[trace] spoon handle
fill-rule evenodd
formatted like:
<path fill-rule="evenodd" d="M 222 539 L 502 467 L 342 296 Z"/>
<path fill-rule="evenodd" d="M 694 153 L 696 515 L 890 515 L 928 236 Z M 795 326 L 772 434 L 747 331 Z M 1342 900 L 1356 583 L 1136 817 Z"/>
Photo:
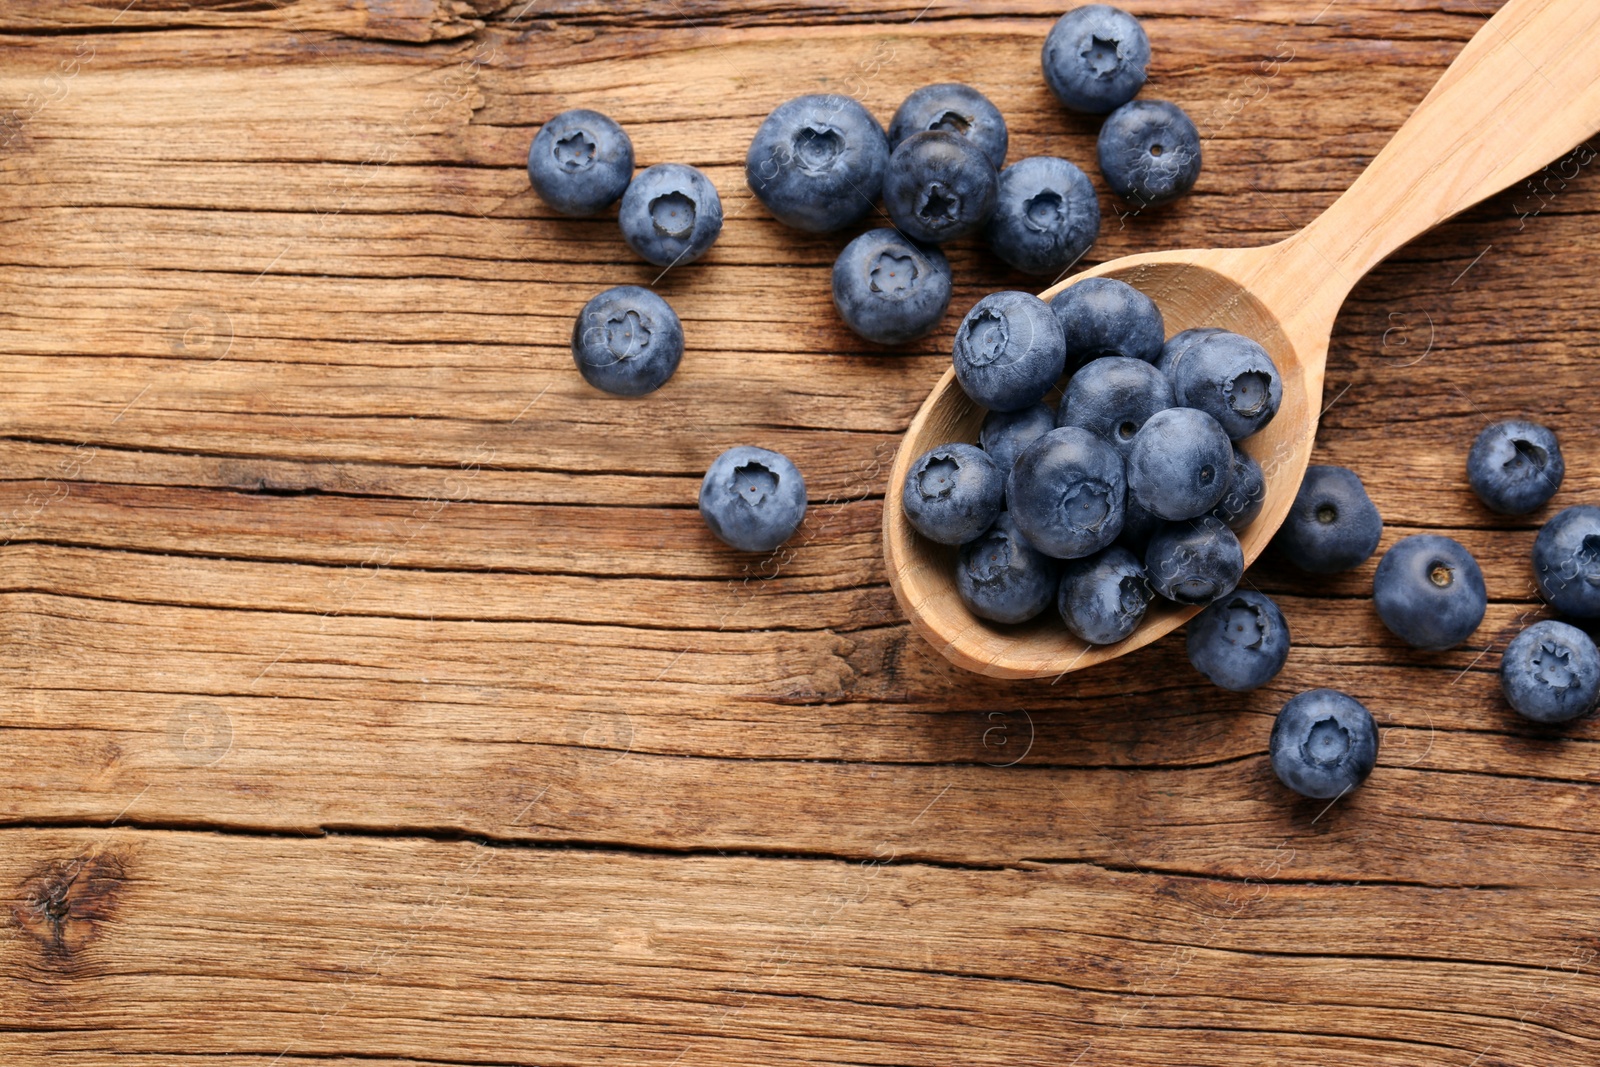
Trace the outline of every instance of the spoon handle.
<path fill-rule="evenodd" d="M 1327 283 L 1340 300 L 1371 267 L 1411 239 L 1579 146 L 1556 179 L 1563 183 L 1595 159 L 1600 144 L 1580 144 L 1600 130 L 1600 0 L 1509 0 L 1474 36 L 1414 112 L 1348 190 L 1316 220 L 1288 243 L 1305 243 L 1333 269 Z M 1530 184 L 1529 215 L 1543 202 L 1544 191 Z"/>

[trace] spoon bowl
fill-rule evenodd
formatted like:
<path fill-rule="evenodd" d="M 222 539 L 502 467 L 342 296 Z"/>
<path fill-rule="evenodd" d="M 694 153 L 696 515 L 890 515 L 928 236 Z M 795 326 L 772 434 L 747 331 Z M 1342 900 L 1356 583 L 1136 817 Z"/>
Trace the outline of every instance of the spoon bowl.
<path fill-rule="evenodd" d="M 1088 269 L 1040 294 L 1046 300 L 1086 277 L 1109 277 L 1128 283 L 1152 298 L 1161 309 L 1168 336 L 1190 327 L 1217 326 L 1254 339 L 1269 352 L 1282 377 L 1283 397 L 1277 416 L 1263 430 L 1238 444 L 1264 468 L 1266 490 L 1261 513 L 1239 536 L 1247 566 L 1259 556 L 1288 513 L 1309 461 L 1320 415 L 1328 344 L 1339 307 L 1357 280 L 1395 249 L 1444 220 L 1537 169 L 1600 130 L 1600 80 L 1593 76 L 1591 56 L 1600 52 L 1600 6 L 1589 0 L 1508 0 L 1473 38 L 1418 108 L 1347 192 L 1305 229 L 1277 244 L 1257 248 L 1177 251 L 1129 256 Z M 987 675 L 1012 679 L 1057 676 L 1126 654 L 1171 632 L 1201 609 L 1156 599 L 1134 633 L 1115 645 L 1091 646 L 1068 633 L 1053 609 L 1031 623 L 1009 626 L 982 620 L 966 609 L 955 586 L 956 548 L 933 543 L 914 532 L 901 507 L 900 492 L 910 466 L 925 450 L 955 441 L 976 442 L 984 411 L 970 400 L 947 368 L 910 424 L 892 466 L 885 496 L 883 535 L 887 573 L 900 605 L 917 630 L 954 664 Z"/>

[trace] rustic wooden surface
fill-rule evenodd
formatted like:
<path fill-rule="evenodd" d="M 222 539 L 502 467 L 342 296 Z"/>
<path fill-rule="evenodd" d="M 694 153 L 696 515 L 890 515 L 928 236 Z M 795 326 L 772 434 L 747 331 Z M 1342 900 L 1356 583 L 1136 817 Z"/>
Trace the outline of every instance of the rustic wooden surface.
<path fill-rule="evenodd" d="M 883 118 L 917 84 L 966 79 L 989 93 L 1012 122 L 1012 158 L 1050 151 L 1089 165 L 1096 125 L 1055 107 L 1038 77 L 1037 49 L 1058 5 L 1024 0 L 613 4 L 599 0 L 14 1 L 0 6 L 0 375 L 0 1060 L 7 1064 L 1359 1064 L 1562 1065 L 1600 1062 L 1599 724 L 1544 730 L 1517 721 L 1497 695 L 1498 651 L 1537 610 L 1526 558 L 1539 520 L 1489 516 L 1464 487 L 1464 450 L 1488 418 L 1538 413 L 1561 433 L 1570 469 L 1556 505 L 1595 500 L 1600 482 L 1593 362 L 1600 331 L 1594 260 L 1600 165 L 1501 195 L 1403 249 L 1357 288 L 1336 325 L 1317 460 L 1357 467 L 1387 519 L 1384 544 L 1423 528 L 1460 537 L 1484 564 L 1492 606 L 1472 642 L 1443 655 L 1407 651 L 1380 628 L 1368 599 L 1372 569 L 1312 582 L 1265 558 L 1249 578 L 1285 607 L 1297 645 L 1273 685 L 1242 697 L 1201 685 L 1176 637 L 1061 683 L 992 681 L 956 671 L 909 631 L 886 585 L 878 533 L 884 476 L 898 436 L 945 364 L 958 315 L 989 289 L 1034 286 L 967 241 L 951 248 L 957 292 L 942 329 L 903 355 L 859 343 L 833 317 L 826 278 L 842 239 L 785 232 L 743 190 L 742 153 L 762 115 L 798 91 L 850 90 Z M 1135 4 L 1155 43 L 1151 93 L 1183 103 L 1210 137 L 1199 191 L 1170 210 L 1108 221 L 1086 264 L 1141 250 L 1268 242 L 1301 227 L 1348 185 L 1496 4 L 1482 0 L 1152 0 Z M 529 193 L 522 163 L 531 132 L 555 110 L 607 110 L 631 131 L 641 165 L 675 159 L 703 167 L 723 193 L 729 223 L 706 259 L 660 278 L 690 338 L 680 373 L 650 399 L 617 401 L 584 387 L 566 349 L 572 316 L 601 287 L 654 280 L 605 219 L 558 220 Z M 1289 694 L 1318 684 L 1342 687 L 1369 704 L 1384 728 L 1379 766 L 1365 788 L 1330 807 L 1286 796 L 1264 757 L 1270 716 Z M 737 441 L 784 449 L 807 471 L 812 511 L 788 553 L 753 563 L 714 543 L 693 510 L 700 472 Z"/>

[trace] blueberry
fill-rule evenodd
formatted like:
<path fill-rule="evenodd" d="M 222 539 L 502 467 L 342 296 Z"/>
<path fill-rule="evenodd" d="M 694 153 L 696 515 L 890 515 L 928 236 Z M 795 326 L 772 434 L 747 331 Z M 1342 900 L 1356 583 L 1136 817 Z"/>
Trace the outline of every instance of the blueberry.
<path fill-rule="evenodd" d="M 983 407 L 999 411 L 1015 411 L 1035 405 L 1051 389 L 1064 370 L 1065 350 L 1061 329 L 1048 304 L 1029 293 L 1004 290 L 982 298 L 964 318 L 955 336 L 953 360 L 956 378 L 969 397 Z"/>
<path fill-rule="evenodd" d="M 1548 501 L 1559 488 L 1564 475 L 1564 461 L 1555 434 L 1544 426 L 1520 420 L 1498 422 L 1485 429 L 1476 439 L 1469 452 L 1467 464 L 1468 480 L 1473 490 L 1488 508 L 1501 514 L 1520 515 L 1534 511 Z"/>
<path fill-rule="evenodd" d="M 1311 574 L 1330 574 L 1353 569 L 1375 553 L 1383 530 L 1381 516 L 1367 494 L 1358 475 L 1346 467 L 1312 464 L 1307 469 L 1294 501 L 1273 542 L 1292 565 Z"/>
<path fill-rule="evenodd" d="M 638 396 L 652 392 L 669 380 L 679 365 L 685 343 L 680 321 L 668 302 L 655 292 L 638 286 L 619 286 L 604 291 L 587 302 L 574 324 L 571 342 L 572 355 L 582 376 L 590 385 L 615 395 Z"/>
<path fill-rule="evenodd" d="M 923 336 L 931 331 L 945 312 L 952 292 L 949 264 L 939 249 L 917 245 L 890 228 L 878 228 L 859 235 L 842 250 L 832 270 L 833 300 L 844 322 L 861 337 L 880 344 L 900 344 Z"/>
<path fill-rule="evenodd" d="M 1164 335 L 1164 323 L 1159 309 L 1150 298 L 1126 283 L 1097 276 L 1079 281 L 1055 296 L 1049 303 L 1062 326 L 1067 348 L 1068 368 L 1073 370 L 1092 360 L 1108 356 L 1124 356 L 1153 362 L 1161 353 Z"/>
<path fill-rule="evenodd" d="M 1275 719 L 1269 742 L 1270 763 L 1279 780 L 1288 788 L 1310 799 L 1333 800 L 1364 782 L 1376 764 L 1379 736 L 1373 717 L 1364 705 L 1340 691 L 1324 688 L 1298 694 L 1287 701 Z"/>
<path fill-rule="evenodd" d="M 1235 533 L 1217 519 L 1205 516 L 1191 521 L 1168 523 L 1151 536 L 1145 552 L 1146 571 L 1155 590 L 1167 599 L 1184 604 L 1207 604 L 1234 591 L 1243 574 L 1245 560 Z"/>
<path fill-rule="evenodd" d="M 1092 182 L 1078 167 L 1059 157 L 1035 156 L 1022 159 L 999 173 L 995 208 L 984 232 L 990 249 L 1008 265 L 1027 274 L 1060 275 L 1081 258 L 1099 236 L 1101 217 L 1099 203 Z"/>
<path fill-rule="evenodd" d="M 800 472 L 785 455 L 754 446 L 737 446 L 722 453 L 707 469 L 699 493 L 699 510 L 708 528 L 720 539 L 736 549 L 763 553 L 777 548 L 792 536 L 803 518 L 807 503 L 805 484 Z"/>
<path fill-rule="evenodd" d="M 995 169 L 981 149 L 961 135 L 939 131 L 926 131 L 909 136 L 892 151 L 883 189 L 884 205 L 897 228 L 916 241 L 939 243 L 959 238 L 979 229 L 994 211 L 998 185 Z"/>
<path fill-rule="evenodd" d="M 1127 459 L 1135 436 L 1151 416 L 1175 405 L 1171 384 L 1153 365 L 1142 360 L 1113 356 L 1093 360 L 1081 367 L 1070 379 L 1059 406 L 1057 418 L 1058 425 L 1083 427 L 1108 441 Z"/>
<path fill-rule="evenodd" d="M 1014 412 L 992 411 L 985 416 L 980 431 L 980 445 L 990 456 L 1003 478 L 1008 475 L 1018 455 L 1032 442 L 1055 428 L 1054 414 L 1048 405 L 1040 403 Z"/>
<path fill-rule="evenodd" d="M 1209 415 L 1196 409 L 1172 407 L 1153 414 L 1136 434 L 1127 455 L 1127 474 L 1130 493 L 1148 510 L 1167 520 L 1182 520 L 1204 515 L 1218 505 L 1227 491 L 1233 464 L 1233 447 L 1222 427 Z"/>
<path fill-rule="evenodd" d="M 632 177 L 634 157 L 630 138 L 618 124 L 601 113 L 585 109 L 574 109 L 558 113 L 541 128 L 530 145 L 526 167 L 535 194 L 561 214 L 576 216 L 592 215 L 608 207 L 624 194 Z"/>
<path fill-rule="evenodd" d="M 880 123 L 858 102 L 844 95 L 805 95 L 780 104 L 762 122 L 746 154 L 746 184 L 780 222 L 805 232 L 832 232 L 854 224 L 869 214 L 881 192 L 889 158 L 889 144 Z"/>
<path fill-rule="evenodd" d="M 1374 575 L 1374 601 L 1379 616 L 1388 629 L 1405 642 L 1417 648 L 1436 651 L 1451 648 L 1467 639 L 1483 619 L 1487 604 L 1486 586 L 1479 566 L 1468 550 L 1456 540 L 1439 535 L 1423 534 L 1401 538 L 1381 559 Z"/>
<path fill-rule="evenodd" d="M 1155 362 L 1155 366 L 1170 378 L 1174 378 L 1180 357 L 1201 339 L 1226 332 L 1216 327 L 1198 327 L 1181 331 L 1165 342 L 1159 356 Z"/>
<path fill-rule="evenodd" d="M 1056 97 L 1068 108 L 1091 114 L 1107 114 L 1133 98 L 1144 85 L 1150 54 L 1149 40 L 1137 19 L 1122 10 L 1105 4 L 1091 4 L 1066 12 L 1052 28 L 1043 47 L 1042 66 L 1045 80 Z"/>
<path fill-rule="evenodd" d="M 1268 596 L 1252 590 L 1236 590 L 1212 603 L 1187 625 L 1187 652 L 1191 665 L 1214 684 L 1224 689 L 1241 692 L 1256 689 L 1274 678 L 1285 663 L 1290 647 L 1290 636 L 1286 620 L 1277 606 Z"/>
<path fill-rule="evenodd" d="M 911 135 L 925 131 L 941 131 L 965 137 L 981 150 L 995 169 L 1003 168 L 1008 146 L 1008 130 L 1002 114 L 984 94 L 964 83 L 945 83 L 921 87 L 909 95 L 897 110 L 889 126 L 888 139 L 891 151 Z"/>
<path fill-rule="evenodd" d="M 683 164 L 665 163 L 649 167 L 638 174 L 623 196 L 618 220 L 624 239 L 635 252 L 649 263 L 662 267 L 691 262 L 703 255 L 714 244 L 722 228 L 723 216 L 721 201 L 714 186 L 699 170 Z"/>
<path fill-rule="evenodd" d="M 1218 421 L 1232 440 L 1244 439 L 1265 427 L 1276 414 L 1282 400 L 1282 384 L 1278 370 L 1266 350 L 1256 342 L 1238 334 L 1222 331 L 1195 339 L 1184 351 L 1172 374 L 1173 390 L 1179 404 L 1205 411 Z"/>
<path fill-rule="evenodd" d="M 1114 545 L 1091 557 L 1068 562 L 1063 569 L 1057 600 L 1058 609 L 1068 630 L 1087 643 L 1100 645 L 1116 643 L 1132 634 L 1144 616 L 1153 595 L 1142 564 L 1134 553 L 1119 545 Z"/>
<path fill-rule="evenodd" d="M 1244 530 L 1258 517 L 1264 503 L 1265 487 L 1264 471 L 1256 461 L 1235 444 L 1233 448 L 1233 464 L 1227 490 L 1222 499 L 1210 514 L 1237 532 Z"/>
<path fill-rule="evenodd" d="M 1540 594 L 1560 614 L 1581 619 L 1600 619 L 1600 506 L 1579 505 L 1565 508 L 1544 524 L 1536 538 L 1533 550 L 1535 581 Z"/>
<path fill-rule="evenodd" d="M 1568 624 L 1551 619 L 1532 624 L 1511 641 L 1503 656 L 1500 671 L 1502 692 L 1515 711 L 1531 720 L 1544 723 L 1564 722 L 1581 716 L 1592 710 L 1600 699 L 1600 651 L 1585 632 Z"/>
<path fill-rule="evenodd" d="M 1090 555 L 1113 542 L 1122 526 L 1126 487 L 1122 457 L 1108 444 L 1082 428 L 1064 426 L 1046 434 L 1022 451 L 1009 475 L 1005 492 L 1011 514 L 1026 538 L 1041 551 L 1060 558 L 1076 558 Z"/>
<path fill-rule="evenodd" d="M 1202 157 L 1200 138 L 1197 129 L 1182 108 L 1167 101 L 1133 101 L 1119 107 L 1102 125 L 1097 144 L 1098 161 L 1108 185 L 1117 196 L 1139 208 L 1158 206 L 1180 198 L 1192 189 L 1201 171 Z"/>
<path fill-rule="evenodd" d="M 976 538 L 991 526 L 1001 511 L 1005 479 L 990 457 L 974 444 L 955 443 L 934 448 L 924 453 L 909 469 L 902 490 L 902 505 L 908 521 L 922 535 L 941 544 L 960 544 Z"/>
<path fill-rule="evenodd" d="M 979 617 L 1002 623 L 1020 623 L 1036 617 L 1047 609 L 1055 598 L 1061 563 L 1034 548 L 1019 531 L 1009 512 L 1002 512 L 989 531 L 960 548 L 955 584 L 963 603 Z"/>

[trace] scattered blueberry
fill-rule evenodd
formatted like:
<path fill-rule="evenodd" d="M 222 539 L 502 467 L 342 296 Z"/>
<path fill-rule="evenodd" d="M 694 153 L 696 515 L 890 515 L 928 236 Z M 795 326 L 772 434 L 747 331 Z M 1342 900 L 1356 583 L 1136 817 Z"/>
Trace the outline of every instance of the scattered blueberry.
<path fill-rule="evenodd" d="M 1437 651 L 1454 647 L 1467 639 L 1483 619 L 1487 604 L 1486 586 L 1479 566 L 1468 550 L 1456 540 L 1439 535 L 1423 534 L 1402 538 L 1383 555 L 1374 575 L 1374 601 L 1379 616 L 1387 628 L 1405 642 L 1417 648 Z"/>
<path fill-rule="evenodd" d="M 607 116 L 588 109 L 574 109 L 558 113 L 537 132 L 530 146 L 527 163 L 530 182 L 537 195 L 560 213 L 573 216 L 593 215 L 615 202 L 626 190 L 632 177 L 634 162 L 632 142 L 624 130 Z"/>
<path fill-rule="evenodd" d="M 1194 668 L 1222 689 L 1241 692 L 1255 689 L 1269 682 L 1284 665 L 1290 648 L 1290 635 L 1284 615 L 1270 598 L 1254 590 L 1236 590 L 1212 603 L 1187 625 L 1187 656 Z"/>
<path fill-rule="evenodd" d="M 1541 595 L 1560 614 L 1581 619 L 1600 619 L 1600 506 L 1576 505 L 1562 510 L 1545 523 L 1536 538 L 1533 550 L 1533 561 L 1536 585 Z"/>
<path fill-rule="evenodd" d="M 1086 642 L 1099 645 L 1117 643 L 1132 634 L 1142 619 L 1153 596 L 1143 566 L 1137 557 L 1125 547 L 1114 545 L 1091 557 L 1068 562 L 1063 569 L 1057 600 L 1058 609 L 1068 630 Z"/>
<path fill-rule="evenodd" d="M 1076 165 L 1057 157 L 1032 155 L 1006 168 L 999 174 L 995 209 L 985 229 L 986 240 L 996 256 L 1017 270 L 1036 275 L 1059 275 L 1080 259 L 1099 236 L 1101 217 L 1098 199 L 1091 181 Z"/>
<path fill-rule="evenodd" d="M 1340 691 L 1324 688 L 1298 694 L 1285 703 L 1274 722 L 1269 741 L 1270 764 L 1279 779 L 1286 787 L 1310 799 L 1333 800 L 1364 782 L 1376 764 L 1379 736 L 1373 717 L 1364 705 Z"/>
<path fill-rule="evenodd" d="M 980 149 L 996 170 L 1004 166 L 1009 137 L 1006 123 L 1001 113 L 985 95 L 970 86 L 959 83 L 944 83 L 921 87 L 909 95 L 897 110 L 890 124 L 888 138 L 891 151 L 911 135 L 925 131 L 947 132 L 965 137 Z"/>
<path fill-rule="evenodd" d="M 1066 351 L 1061 329 L 1048 304 L 1032 294 L 1016 291 L 1002 291 L 985 296 L 968 312 L 957 331 L 952 355 L 956 378 L 969 397 L 983 407 L 999 411 L 1015 411 L 1037 404 L 1063 373 Z"/>
<path fill-rule="evenodd" d="M 1157 368 L 1174 380 L 1180 357 L 1200 339 L 1227 332 L 1219 328 L 1211 327 L 1198 327 L 1181 331 L 1165 342 L 1155 364 Z"/>
<path fill-rule="evenodd" d="M 661 267 L 692 262 L 700 257 L 714 244 L 722 228 L 723 216 L 721 201 L 714 186 L 699 170 L 683 164 L 663 163 L 644 169 L 634 179 L 623 196 L 618 220 L 624 239 L 635 252 L 648 262 Z"/>
<path fill-rule="evenodd" d="M 1156 591 L 1166 598 L 1182 604 L 1207 604 L 1233 591 L 1244 574 L 1244 559 L 1241 547 L 1234 532 L 1213 517 L 1205 516 L 1195 520 L 1166 524 L 1151 537 L 1145 552 L 1146 571 Z"/>
<path fill-rule="evenodd" d="M 1100 130 L 1097 146 L 1100 169 L 1113 193 L 1139 208 L 1162 205 L 1182 197 L 1192 189 L 1201 171 L 1202 158 L 1199 133 L 1183 109 L 1167 101 L 1131 101 L 1110 114 Z"/>
<path fill-rule="evenodd" d="M 1232 440 L 1239 440 L 1258 432 L 1274 417 L 1282 400 L 1282 384 L 1277 368 L 1266 350 L 1255 341 L 1235 333 L 1219 331 L 1196 339 L 1184 349 L 1172 375 L 1174 393 L 1179 404 L 1205 411 L 1218 421 Z"/>
<path fill-rule="evenodd" d="M 1352 569 L 1370 557 L 1377 548 L 1382 532 L 1382 519 L 1355 472 L 1345 467 L 1326 465 L 1309 465 L 1294 501 L 1273 542 L 1295 567 L 1312 574 L 1330 574 Z"/>
<path fill-rule="evenodd" d="M 1600 651 L 1584 631 L 1563 622 L 1545 620 L 1532 624 L 1511 641 L 1503 656 L 1500 670 L 1502 691 L 1513 709 L 1528 719 L 1544 723 L 1564 722 L 1581 716 L 1592 710 L 1600 699 Z"/>
<path fill-rule="evenodd" d="M 1468 479 L 1473 490 L 1487 507 L 1500 514 L 1523 515 L 1538 509 L 1556 493 L 1564 476 L 1564 460 L 1555 434 L 1544 426 L 1520 420 L 1498 422 L 1485 429 L 1476 439 L 1469 452 L 1467 464 Z"/>
<path fill-rule="evenodd" d="M 938 249 L 914 244 L 891 228 L 869 230 L 852 240 L 838 256 L 832 271 L 833 300 L 844 322 L 858 335 L 880 344 L 900 344 L 923 336 L 932 330 L 945 311 L 951 296 L 951 276 L 948 262 Z"/>
<path fill-rule="evenodd" d="M 1003 477 L 1008 475 L 1018 455 L 1032 442 L 1055 428 L 1055 416 L 1048 405 L 1041 403 L 1013 412 L 990 411 L 984 418 L 980 431 L 980 446 L 988 453 Z"/>
<path fill-rule="evenodd" d="M 1020 454 L 1007 479 L 1006 496 L 1010 512 L 1025 537 L 1041 551 L 1060 558 L 1075 558 L 1090 555 L 1111 543 L 1121 530 L 1126 490 L 1123 459 L 1109 444 L 1080 427 L 1061 427 L 1043 435 Z"/>
<path fill-rule="evenodd" d="M 1210 514 L 1238 532 L 1248 527 L 1258 516 L 1264 504 L 1265 488 L 1264 471 L 1255 460 L 1235 444 L 1233 448 L 1233 465 L 1227 489 L 1222 499 Z"/>
<path fill-rule="evenodd" d="M 720 539 L 736 549 L 754 552 L 771 551 L 789 539 L 802 521 L 807 505 L 805 483 L 798 469 L 785 455 L 753 446 L 737 446 L 722 453 L 708 468 L 699 493 L 699 510 L 708 528 Z"/>
<path fill-rule="evenodd" d="M 763 121 L 746 153 L 746 183 L 777 220 L 805 232 L 830 232 L 852 225 L 867 216 L 881 193 L 889 157 L 889 144 L 880 124 L 858 101 L 838 94 L 800 96 L 779 105 Z"/>
<path fill-rule="evenodd" d="M 1164 323 L 1159 309 L 1150 298 L 1126 283 L 1111 278 L 1095 277 L 1079 281 L 1055 296 L 1049 303 L 1062 326 L 1067 348 L 1068 368 L 1073 370 L 1089 361 L 1107 356 L 1124 356 L 1153 362 L 1161 353 L 1164 335 Z"/>
<path fill-rule="evenodd" d="M 1127 458 L 1127 477 L 1131 495 L 1152 513 L 1169 520 L 1182 520 L 1204 515 L 1216 507 L 1226 493 L 1234 461 L 1232 445 L 1222 427 L 1209 415 L 1196 409 L 1171 407 L 1151 415 L 1134 437 Z"/>
<path fill-rule="evenodd" d="M 973 540 L 990 527 L 1001 511 L 1005 479 L 989 455 L 973 444 L 954 443 L 932 449 L 924 453 L 909 469 L 902 490 L 903 509 L 908 520 L 919 533 L 938 543 L 955 545 Z"/>
<path fill-rule="evenodd" d="M 883 188 L 884 205 L 897 228 L 916 241 L 939 243 L 969 235 L 983 225 L 995 208 L 998 181 L 994 167 L 980 148 L 963 136 L 940 131 L 926 131 L 906 137 L 892 152 Z"/>
<path fill-rule="evenodd" d="M 1127 459 L 1135 436 L 1151 416 L 1174 406 L 1173 391 L 1167 378 L 1146 361 L 1118 356 L 1094 359 L 1083 365 L 1070 379 L 1057 411 L 1057 423 L 1063 426 L 1080 426 L 1110 442 Z"/>
<path fill-rule="evenodd" d="M 1019 623 L 1034 618 L 1046 610 L 1055 598 L 1061 563 L 1033 547 L 1018 529 L 1009 512 L 1002 512 L 989 531 L 960 548 L 956 577 L 957 590 L 964 604 L 975 614 L 983 618 L 1002 623 Z"/>
<path fill-rule="evenodd" d="M 1091 114 L 1107 114 L 1133 98 L 1144 85 L 1150 54 L 1149 40 L 1137 19 L 1120 9 L 1104 4 L 1093 4 L 1073 9 L 1062 16 L 1052 28 L 1043 47 L 1042 66 L 1045 80 L 1058 99 L 1068 108 Z"/>
<path fill-rule="evenodd" d="M 636 286 L 619 286 L 604 291 L 587 302 L 574 324 L 571 342 L 572 355 L 581 374 L 590 385 L 615 395 L 636 396 L 650 393 L 665 383 L 677 369 L 683 352 L 684 339 L 680 321 L 667 301 L 651 290 Z"/>

